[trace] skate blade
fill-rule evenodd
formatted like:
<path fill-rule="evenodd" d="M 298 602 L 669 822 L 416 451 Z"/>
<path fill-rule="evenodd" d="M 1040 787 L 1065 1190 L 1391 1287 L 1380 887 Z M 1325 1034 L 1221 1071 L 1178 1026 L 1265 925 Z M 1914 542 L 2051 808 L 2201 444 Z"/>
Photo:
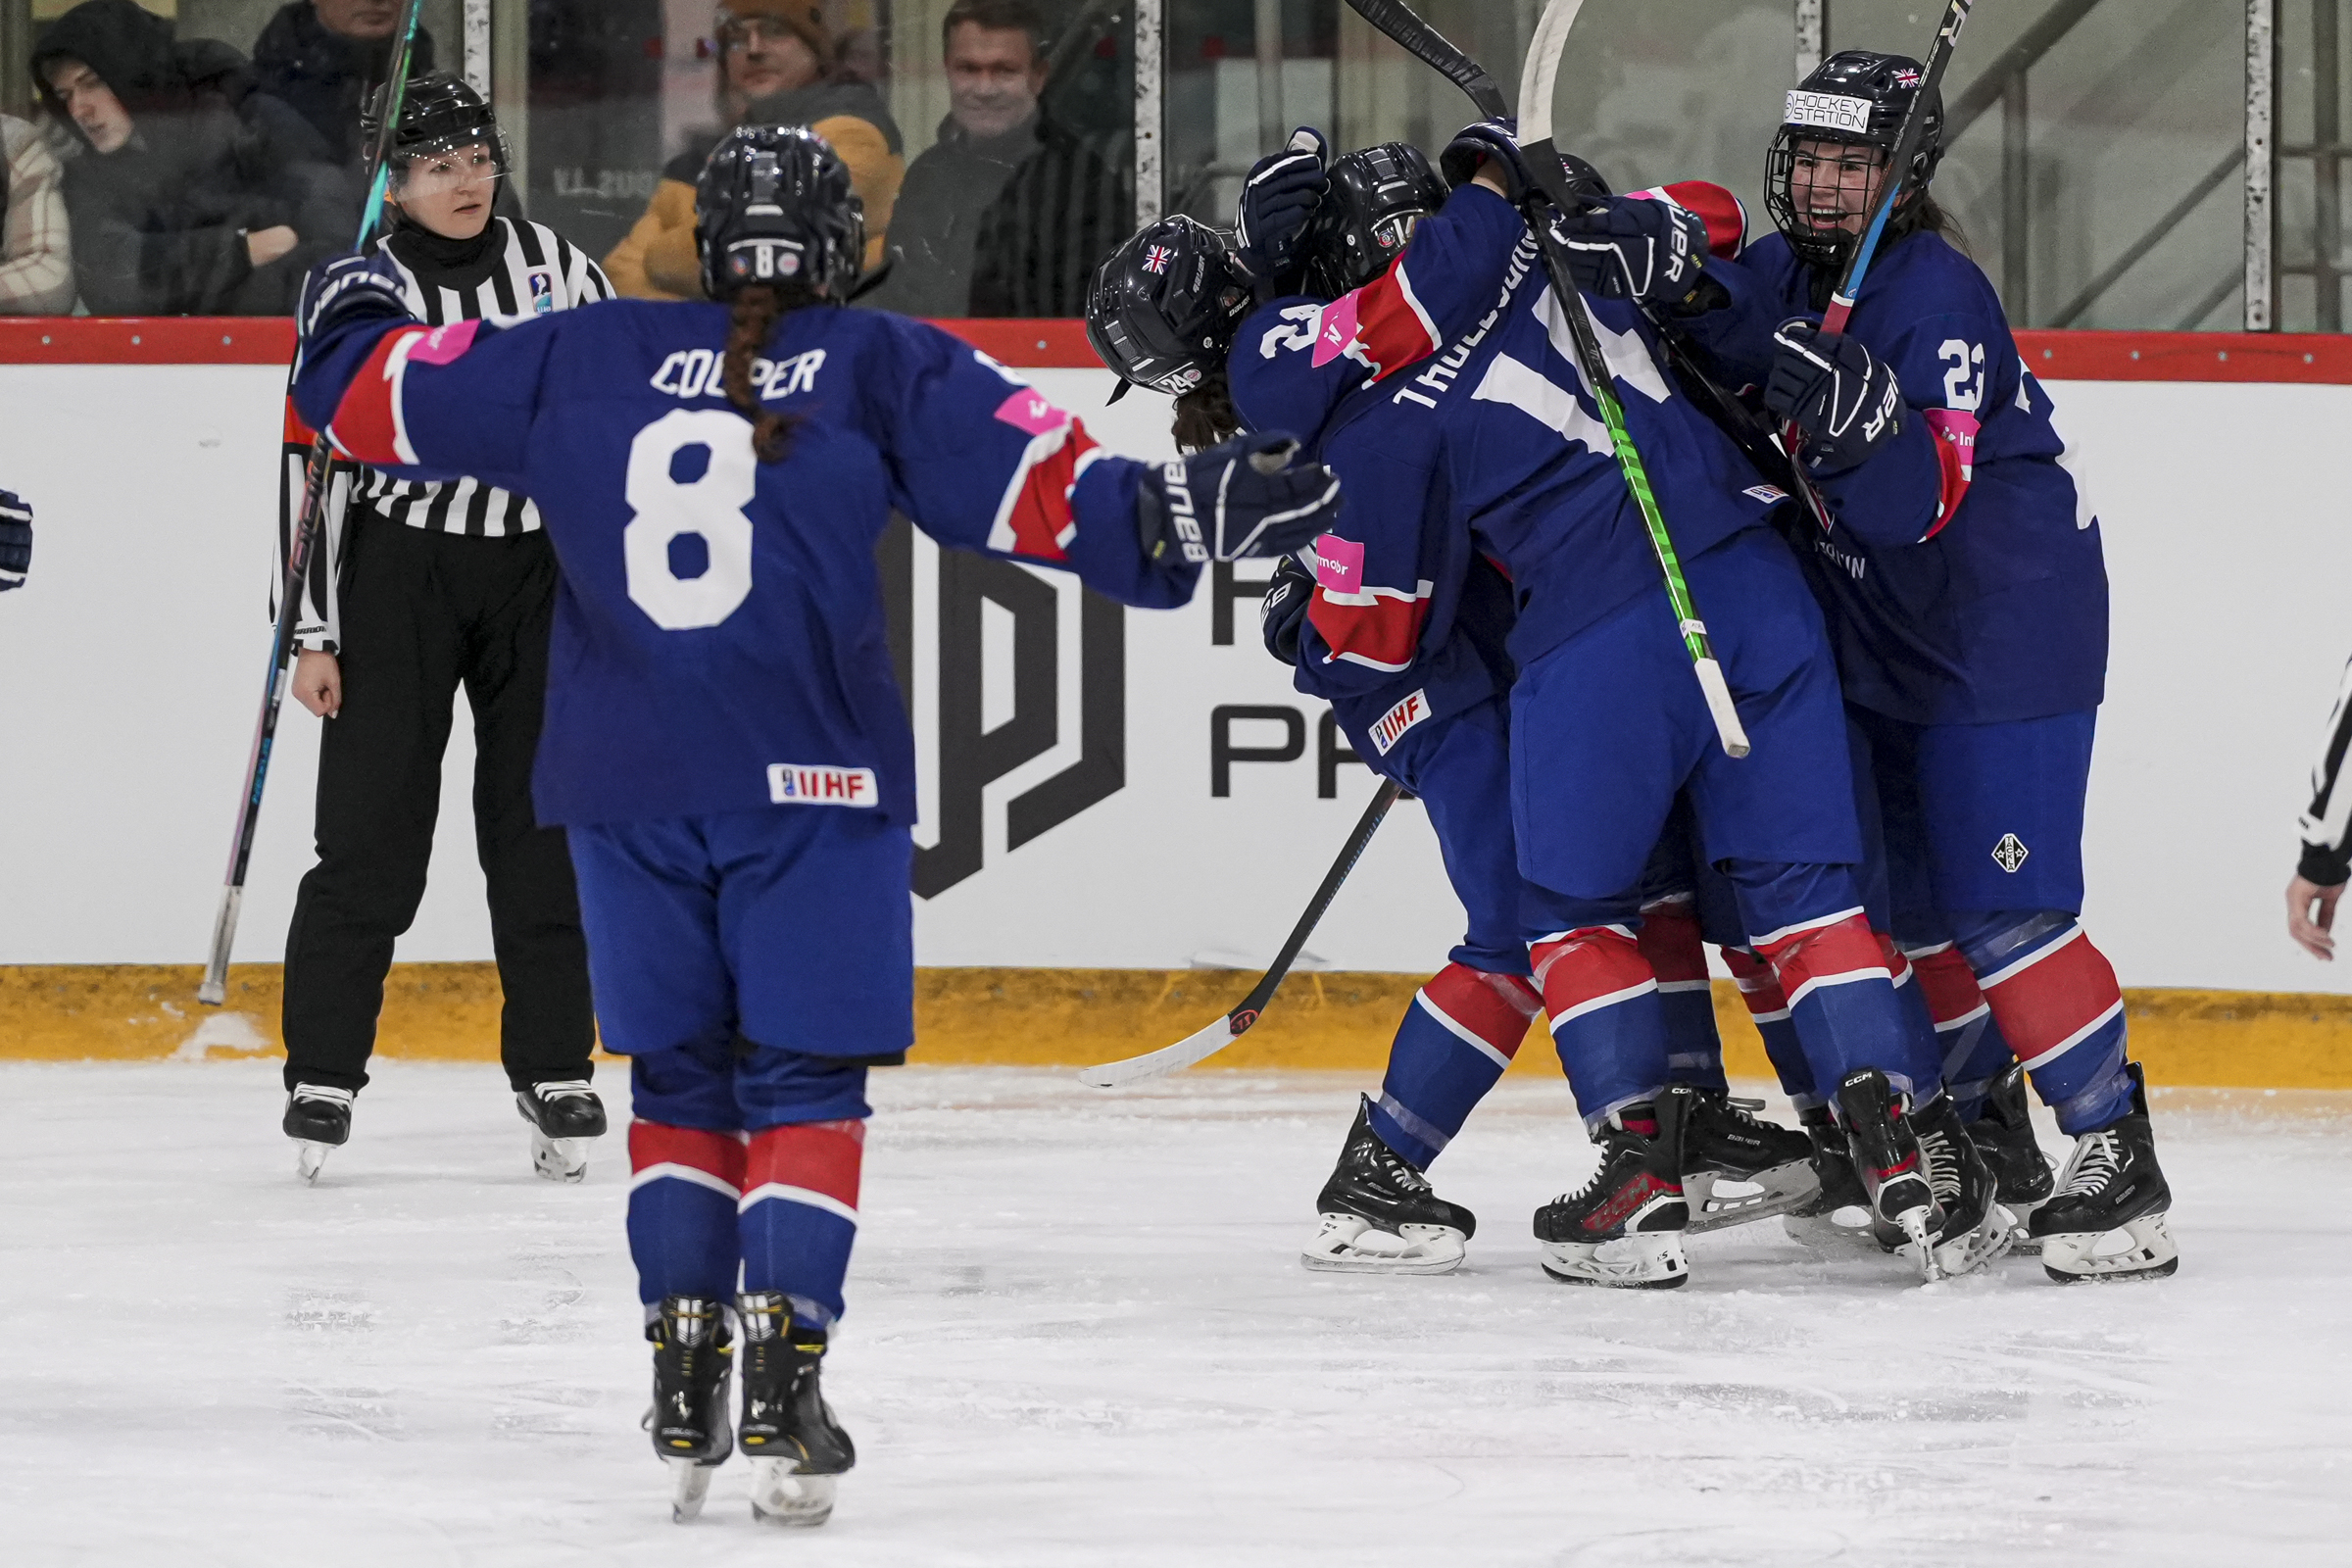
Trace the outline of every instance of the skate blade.
<path fill-rule="evenodd" d="M 2042 1251 L 2042 1239 L 2033 1235 L 2031 1229 L 2032 1214 L 2047 1200 L 2037 1200 L 2020 1203 L 2005 1203 L 2001 1205 L 2009 1214 L 2011 1243 L 2008 1252 L 2021 1256 L 2039 1256 Z"/>
<path fill-rule="evenodd" d="M 715 1466 L 695 1459 L 680 1457 L 665 1457 L 664 1461 L 672 1471 L 672 1500 L 673 1523 L 686 1524 L 698 1518 L 704 1507 Z"/>
<path fill-rule="evenodd" d="M 753 1461 L 751 1506 L 756 1521 L 784 1528 L 811 1528 L 825 1524 L 834 1507 L 837 1476 L 795 1474 L 792 1468 L 798 1461 L 779 1457 Z"/>
<path fill-rule="evenodd" d="M 2178 1248 L 2170 1236 L 2166 1213 L 2159 1213 L 2136 1218 L 2118 1230 L 2102 1233 L 2064 1233 L 2043 1235 L 2041 1258 L 2046 1274 L 2056 1283 L 2067 1284 L 2088 1281 L 2127 1281 L 2169 1277 L 2179 1269 Z"/>
<path fill-rule="evenodd" d="M 586 1175 L 589 1139 L 551 1139 L 534 1128 L 532 1132 L 532 1155 L 535 1173 L 543 1179 L 570 1184 L 582 1182 Z"/>
<path fill-rule="evenodd" d="M 1783 1219 L 1784 1232 L 1791 1240 L 1814 1250 L 1877 1249 L 1877 1245 L 1868 1208 L 1858 1204 L 1849 1204 L 1826 1212 L 1789 1214 Z"/>
<path fill-rule="evenodd" d="M 1301 1265 L 1312 1271 L 1404 1275 L 1432 1275 L 1452 1272 L 1464 1259 L 1466 1239 L 1461 1231 L 1446 1226 L 1403 1225 L 1396 1232 L 1380 1231 L 1359 1216 L 1324 1214 L 1318 1230 L 1301 1251 Z"/>
<path fill-rule="evenodd" d="M 1917 1264 L 1925 1282 L 1934 1283 L 1942 1277 L 1940 1265 L 1935 1248 L 1930 1244 L 1928 1227 L 1932 1209 L 1925 1205 L 1902 1210 L 1894 1219 L 1908 1240 L 1897 1250 Z"/>
<path fill-rule="evenodd" d="M 1928 1280 L 1958 1277 L 1981 1270 L 2006 1253 L 2014 1243 L 2009 1226 L 1996 1204 L 1988 1208 L 1985 1218 L 1970 1231 L 1934 1246 L 1934 1272 L 1922 1271 Z M 1898 1250 L 1900 1254 L 1918 1263 L 1916 1242 L 1907 1240 Z"/>
<path fill-rule="evenodd" d="M 335 1146 L 308 1140 L 298 1141 L 296 1175 L 307 1184 L 315 1184 L 329 1154 Z"/>
<path fill-rule="evenodd" d="M 1543 1270 L 1552 1279 L 1564 1283 L 1621 1289 L 1672 1289 L 1685 1285 L 1690 1274 L 1681 1232 L 1639 1233 L 1599 1244 L 1541 1242 Z"/>
<path fill-rule="evenodd" d="M 1799 1160 L 1741 1178 L 1718 1172 L 1699 1172 L 1685 1176 L 1684 1189 L 1690 1215 L 1685 1234 L 1699 1234 L 1788 1213 L 1815 1200 L 1820 1192 L 1819 1178 L 1808 1160 Z"/>

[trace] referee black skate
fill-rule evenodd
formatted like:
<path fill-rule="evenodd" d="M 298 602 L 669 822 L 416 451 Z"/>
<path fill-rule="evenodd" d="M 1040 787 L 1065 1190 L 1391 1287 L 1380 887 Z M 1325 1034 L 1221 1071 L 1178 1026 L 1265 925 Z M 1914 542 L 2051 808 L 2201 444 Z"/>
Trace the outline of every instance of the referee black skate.
<path fill-rule="evenodd" d="M 544 702 L 557 564 L 531 502 L 474 480 L 421 484 L 338 465 L 322 539 L 304 590 L 293 696 L 327 722 L 321 743 L 316 823 L 317 864 L 302 880 L 286 946 L 283 1032 L 287 1048 L 285 1134 L 301 1143 L 298 1171 L 314 1179 L 328 1150 L 345 1142 L 372 1048 L 395 941 L 413 923 L 425 884 L 456 692 L 466 692 L 477 749 L 472 807 L 504 999 L 501 1056 L 530 1133 L 535 1169 L 550 1180 L 578 1181 L 586 1174 L 586 1141 L 607 1131 L 606 1112 L 590 1085 L 595 1031 L 582 925 L 564 832 L 537 825 L 529 789 Z M 390 231 L 379 244 L 400 268 L 410 308 L 430 323 L 478 318 L 506 323 L 612 297 L 595 263 L 546 226 L 492 213 L 509 153 L 490 106 L 463 80 L 438 74 L 411 80 L 391 146 Z M 290 432 L 286 480 L 297 507 L 308 433 Z"/>

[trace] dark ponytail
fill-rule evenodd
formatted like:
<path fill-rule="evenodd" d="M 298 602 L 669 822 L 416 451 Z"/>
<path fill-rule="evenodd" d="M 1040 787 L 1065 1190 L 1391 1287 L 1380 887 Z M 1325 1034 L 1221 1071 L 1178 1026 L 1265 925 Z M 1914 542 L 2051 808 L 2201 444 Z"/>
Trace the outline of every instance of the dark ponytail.
<path fill-rule="evenodd" d="M 730 301 L 729 332 L 722 368 L 722 387 L 731 404 L 752 419 L 754 452 L 760 463 L 779 463 L 789 454 L 793 432 L 801 422 L 798 416 L 768 409 L 761 404 L 753 383 L 754 363 L 765 347 L 779 322 L 792 311 L 816 302 L 804 285 L 751 284 L 736 290 Z"/>
<path fill-rule="evenodd" d="M 1173 436 L 1181 453 L 1202 452 L 1240 433 L 1243 423 L 1233 403 L 1225 368 L 1221 364 L 1205 375 L 1200 384 L 1176 398 Z"/>

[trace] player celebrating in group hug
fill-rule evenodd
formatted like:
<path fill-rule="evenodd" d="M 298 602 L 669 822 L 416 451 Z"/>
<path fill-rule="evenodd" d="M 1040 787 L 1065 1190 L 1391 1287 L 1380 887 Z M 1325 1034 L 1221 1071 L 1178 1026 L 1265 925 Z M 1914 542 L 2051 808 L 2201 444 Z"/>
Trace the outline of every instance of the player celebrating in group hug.
<path fill-rule="evenodd" d="M 2106 658 L 2106 586 L 2097 526 L 2065 468 L 2047 395 L 2025 368 L 1987 279 L 1952 243 L 1931 190 L 1943 118 L 1931 86 L 1917 156 L 1890 168 L 1923 70 L 1913 60 L 1856 51 L 1831 58 L 1796 90 L 1768 156 L 1768 202 L 1780 231 L 1747 246 L 1742 208 L 1725 190 L 1692 182 L 1621 198 L 1570 158 L 1576 211 L 1551 210 L 1507 124 L 1473 124 L 1446 149 L 1442 180 L 1414 149 L 1393 143 L 1330 160 L 1310 130 L 1251 170 L 1232 241 L 1183 218 L 1149 225 L 1103 267 L 1089 308 L 1092 341 L 1124 379 L 1176 396 L 1178 442 L 1196 448 L 1251 427 L 1296 429 L 1349 487 L 1341 526 L 1278 569 L 1263 602 L 1267 647 L 1333 708 L 1360 757 L 1425 800 L 1471 932 L 1406 1011 L 1379 1099 L 1365 1102 L 1321 1198 L 1309 1267 L 1436 1273 L 1458 1265 L 1475 1220 L 1434 1193 L 1425 1171 L 1503 1070 L 1533 1015 L 1543 1010 L 1602 1160 L 1592 1181 L 1536 1212 L 1546 1272 L 1573 1283 L 1658 1288 L 1687 1280 L 1686 1232 L 1786 1211 L 1792 1234 L 1867 1234 L 1934 1277 L 1980 1268 L 2017 1243 L 2060 1281 L 2164 1276 L 2178 1267 L 2145 1100 L 2113 970 L 2080 928 L 2083 796 Z M 1753 745 L 1741 760 L 1718 751 L 1609 430 L 1571 351 L 1568 309 L 1592 313 L 1617 393 Z M 1809 1137 L 1761 1122 L 1726 1098 L 1700 940 L 1722 948 Z M 1903 179 L 1870 291 L 1840 333 L 1820 317 L 1888 177 Z M 2026 1074 L 2076 1145 L 2054 1180 L 2026 1116 Z M 1544 274 L 1533 212 L 1582 298 L 1564 300 Z"/>

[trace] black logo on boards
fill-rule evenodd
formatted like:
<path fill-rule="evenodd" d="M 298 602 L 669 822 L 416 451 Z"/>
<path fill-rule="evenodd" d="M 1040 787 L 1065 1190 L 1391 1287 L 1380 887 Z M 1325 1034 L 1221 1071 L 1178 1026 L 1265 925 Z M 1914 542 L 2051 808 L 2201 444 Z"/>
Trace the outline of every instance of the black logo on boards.
<path fill-rule="evenodd" d="M 1078 669 L 1064 670 L 1059 660 L 1059 618 L 1066 599 L 1055 588 L 1018 565 L 959 551 L 942 550 L 937 560 L 936 670 L 920 672 L 935 679 L 938 733 L 917 740 L 936 760 L 938 839 L 914 850 L 912 891 L 932 899 L 983 869 L 987 786 L 1060 745 L 1060 690 L 1065 677 L 1080 682 L 1079 760 L 1005 803 L 1005 848 L 1014 851 L 1121 790 L 1125 782 L 1124 609 L 1091 591 L 1081 591 Z M 913 529 L 903 516 L 894 519 L 878 550 L 892 661 L 903 696 L 915 692 Z M 984 605 L 993 603 L 1012 616 L 1012 714 L 993 727 L 983 727 Z"/>

